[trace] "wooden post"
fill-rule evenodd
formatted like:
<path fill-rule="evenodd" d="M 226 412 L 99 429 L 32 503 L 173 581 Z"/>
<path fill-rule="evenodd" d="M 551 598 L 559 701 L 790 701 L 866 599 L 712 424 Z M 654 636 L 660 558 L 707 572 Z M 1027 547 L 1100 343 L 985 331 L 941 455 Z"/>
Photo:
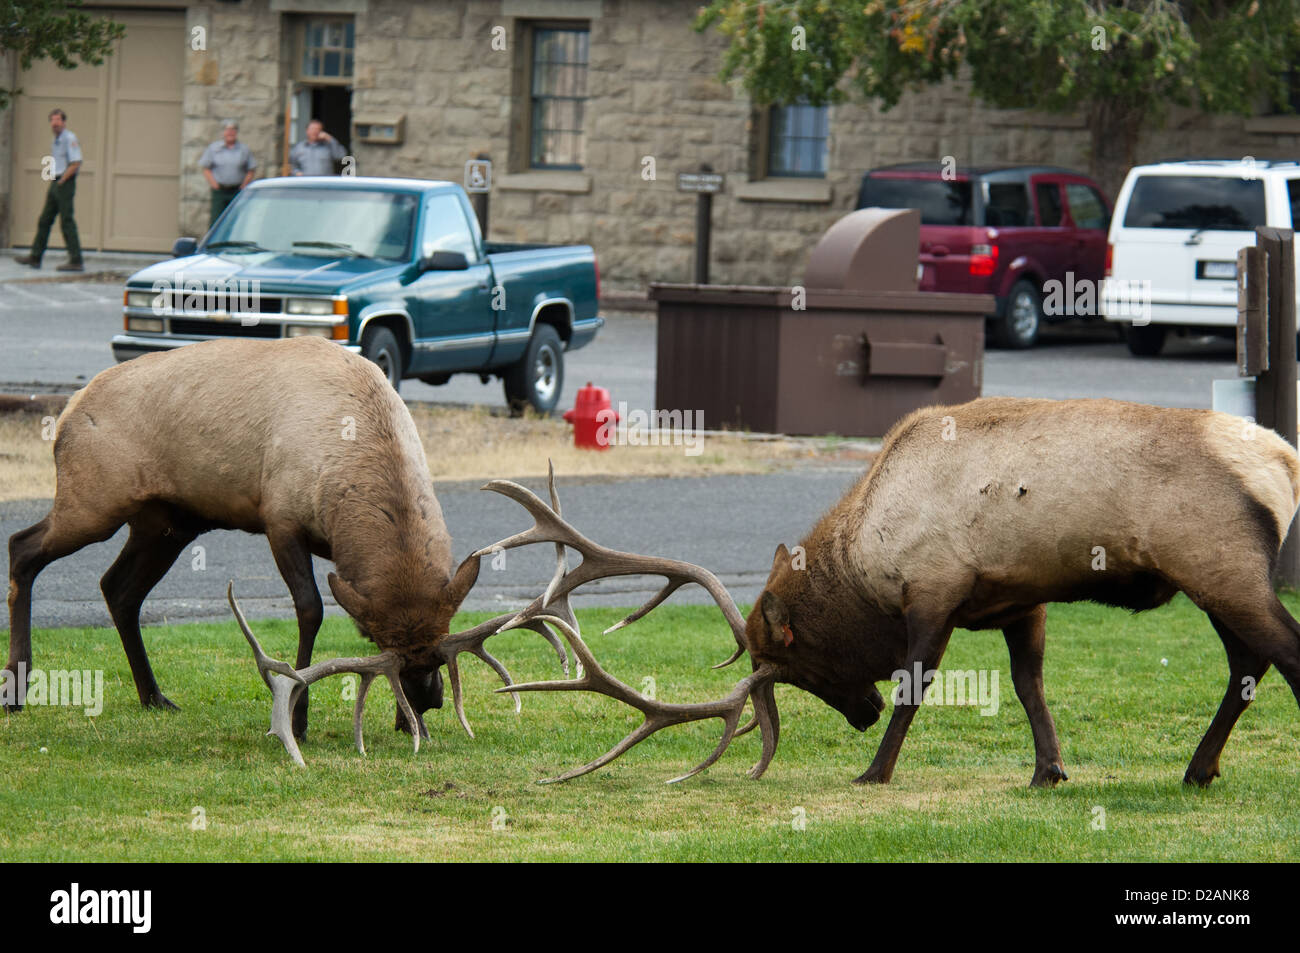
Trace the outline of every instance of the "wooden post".
<path fill-rule="evenodd" d="M 1257 227 L 1257 244 L 1267 256 L 1268 346 L 1268 368 L 1258 374 L 1256 388 L 1256 412 L 1258 423 L 1276 431 L 1294 447 L 1297 442 L 1297 395 L 1296 294 L 1294 236 L 1292 230 L 1272 227 Z M 1290 587 L 1300 587 L 1300 532 L 1293 523 L 1279 558 L 1274 581 Z"/>
<path fill-rule="evenodd" d="M 711 211 L 712 193 L 702 190 L 697 196 L 696 237 L 694 280 L 696 284 L 709 284 L 709 265 L 711 238 Z M 710 164 L 702 164 L 699 171 L 707 173 L 714 171 Z"/>

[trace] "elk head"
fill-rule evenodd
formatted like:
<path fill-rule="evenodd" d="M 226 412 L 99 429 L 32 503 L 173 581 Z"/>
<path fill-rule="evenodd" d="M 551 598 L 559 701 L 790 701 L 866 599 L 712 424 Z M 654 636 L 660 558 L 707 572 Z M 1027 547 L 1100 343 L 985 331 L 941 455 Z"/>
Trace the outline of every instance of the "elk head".
<path fill-rule="evenodd" d="M 886 705 L 874 682 L 888 680 L 902 662 L 871 658 L 872 647 L 888 643 L 861 640 L 861 614 L 839 601 L 834 604 L 803 598 L 803 589 L 821 567 L 798 566 L 783 543 L 776 550 L 769 577 L 746 622 L 745 639 L 752 659 L 775 669 L 776 681 L 791 684 L 817 697 L 842 714 L 852 727 L 863 732 L 878 720 Z M 842 600 L 851 598 L 849 586 L 830 586 L 830 590 L 842 593 Z"/>

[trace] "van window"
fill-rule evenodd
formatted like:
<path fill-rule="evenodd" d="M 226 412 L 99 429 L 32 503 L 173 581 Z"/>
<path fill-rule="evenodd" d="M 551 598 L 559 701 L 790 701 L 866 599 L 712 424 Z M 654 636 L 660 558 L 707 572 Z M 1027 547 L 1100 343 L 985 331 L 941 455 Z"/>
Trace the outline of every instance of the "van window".
<path fill-rule="evenodd" d="M 1300 220 L 1300 179 L 1292 179 L 1287 181 L 1288 197 L 1291 213 L 1291 226 L 1294 230 Z"/>
<path fill-rule="evenodd" d="M 1134 185 L 1124 219 L 1124 227 L 1248 231 L 1266 223 L 1265 194 L 1262 181 L 1227 177 L 1205 176 L 1142 176 Z"/>
<path fill-rule="evenodd" d="M 1031 216 L 1028 192 L 1025 183 L 985 183 L 986 204 L 984 225 L 991 227 L 1025 226 L 1031 223 Z"/>
<path fill-rule="evenodd" d="M 868 176 L 864 181 L 859 195 L 858 208 L 878 207 L 887 208 L 914 208 L 920 210 L 922 225 L 973 225 L 971 185 L 969 181 L 949 181 L 938 179 L 919 179 Z"/>

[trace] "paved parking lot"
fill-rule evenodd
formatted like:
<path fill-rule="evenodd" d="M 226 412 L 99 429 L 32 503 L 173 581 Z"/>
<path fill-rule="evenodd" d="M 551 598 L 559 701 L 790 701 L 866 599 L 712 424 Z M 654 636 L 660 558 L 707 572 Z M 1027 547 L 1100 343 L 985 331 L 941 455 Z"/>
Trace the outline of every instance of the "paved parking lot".
<path fill-rule="evenodd" d="M 1029 351 L 989 351 L 986 355 L 983 392 L 987 395 L 1063 397 L 1109 397 L 1172 406 L 1209 407 L 1212 379 L 1236 377 L 1234 342 L 1220 339 L 1173 339 L 1159 358 L 1133 358 L 1110 326 L 1078 323 L 1046 330 L 1039 346 Z M 108 341 L 121 328 L 120 283 L 36 282 L 0 282 L 0 318 L 5 330 L 0 351 L 0 390 L 19 390 L 34 383 L 72 389 L 113 363 Z M 626 400 L 630 407 L 652 409 L 654 397 L 655 324 L 652 314 L 615 314 L 593 344 L 568 356 L 562 407 L 571 407 L 578 389 L 589 379 L 609 388 L 615 401 Z M 459 375 L 446 385 L 437 388 L 414 381 L 403 382 L 403 393 L 408 399 L 505 406 L 499 381 L 483 384 L 473 375 Z"/>

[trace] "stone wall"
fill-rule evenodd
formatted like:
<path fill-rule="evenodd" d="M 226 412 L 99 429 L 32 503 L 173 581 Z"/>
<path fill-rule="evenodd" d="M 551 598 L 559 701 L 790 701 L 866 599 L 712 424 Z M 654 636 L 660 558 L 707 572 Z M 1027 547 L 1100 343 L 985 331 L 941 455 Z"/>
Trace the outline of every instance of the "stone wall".
<path fill-rule="evenodd" d="M 356 19 L 356 67 L 351 109 L 355 117 L 405 117 L 405 141 L 398 146 L 353 143 L 356 173 L 463 180 L 464 161 L 481 151 L 494 158 L 490 237 L 502 240 L 591 243 L 597 251 L 605 290 L 641 292 L 650 281 L 691 281 L 695 197 L 675 191 L 675 175 L 706 163 L 727 176 L 726 192 L 714 198 L 712 281 L 738 284 L 797 283 L 816 237 L 854 205 L 862 172 L 879 165 L 952 156 L 963 164 L 1040 162 L 1088 169 L 1088 132 L 1078 118 L 993 110 L 974 102 L 962 81 L 908 95 L 888 114 L 873 106 L 842 105 L 831 108 L 828 172 L 824 180 L 750 182 L 759 128 L 746 94 L 715 79 L 725 40 L 692 29 L 699 0 L 449 0 L 437 3 L 383 0 L 245 0 L 237 4 L 198 0 L 187 6 L 187 26 L 206 31 L 207 50 L 190 51 L 185 73 L 180 234 L 201 235 L 208 225 L 208 189 L 196 163 L 205 146 L 220 137 L 221 120 L 233 116 L 265 175 L 279 174 L 294 13 L 352 11 Z M 590 25 L 585 169 L 580 173 L 534 172 L 526 168 L 528 88 L 523 47 L 529 22 L 575 20 Z M 1144 135 L 1137 162 L 1178 155 L 1295 156 L 1300 149 L 1300 119 L 1213 117 L 1176 109 L 1164 128 Z M 0 186 L 13 159 L 0 151 Z M 0 139 L 12 116 L 0 113 Z M 493 39 L 505 36 L 507 50 L 494 49 Z M 6 226 L 0 197 L 0 231 Z"/>
<path fill-rule="evenodd" d="M 239 139 L 248 145 L 259 165 L 258 177 L 280 174 L 286 68 L 281 25 L 282 15 L 270 10 L 270 0 L 246 0 L 238 4 L 208 2 L 192 4 L 187 10 L 187 29 L 202 28 L 206 35 L 207 50 L 190 50 L 186 66 L 182 129 L 182 179 L 179 235 L 201 236 L 209 226 L 209 188 L 197 163 L 207 145 L 221 138 L 222 122 L 229 117 L 240 123 Z"/>

